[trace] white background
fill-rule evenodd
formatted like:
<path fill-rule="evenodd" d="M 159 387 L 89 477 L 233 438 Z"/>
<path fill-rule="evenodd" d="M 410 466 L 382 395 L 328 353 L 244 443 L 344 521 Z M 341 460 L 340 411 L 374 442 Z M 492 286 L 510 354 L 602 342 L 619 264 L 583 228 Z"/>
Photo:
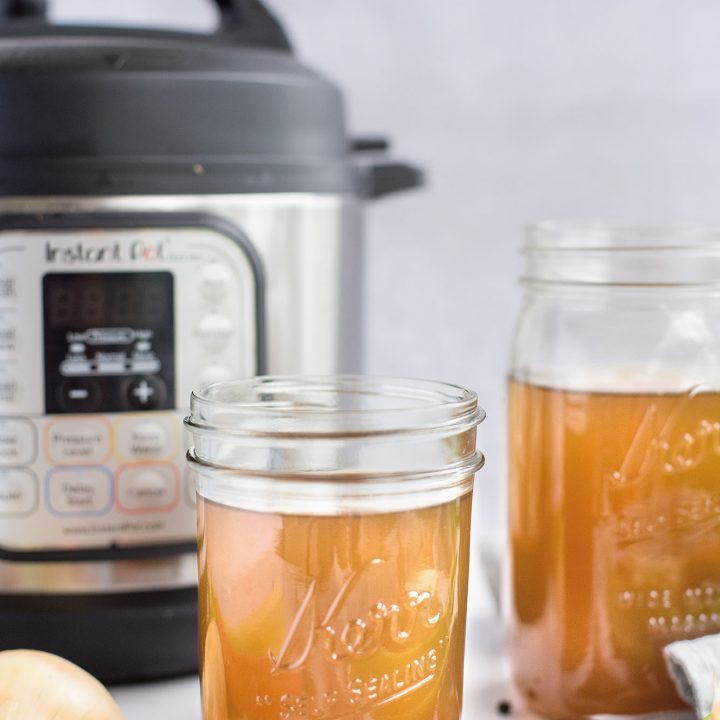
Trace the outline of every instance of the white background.
<path fill-rule="evenodd" d="M 268 0 L 285 24 L 302 59 L 338 82 L 346 94 L 351 133 L 383 133 L 393 139 L 397 156 L 420 164 L 428 173 L 427 189 L 382 200 L 368 210 L 367 287 L 367 371 L 438 378 L 473 386 L 489 413 L 481 440 L 489 462 L 479 477 L 476 523 L 483 534 L 500 532 L 504 458 L 504 383 L 513 321 L 519 304 L 520 246 L 524 224 L 542 218 L 604 219 L 629 222 L 718 221 L 720 215 L 720 4 L 713 0 L 353 0 Z M 211 28 L 216 18 L 208 0 L 51 0 L 54 18 Z"/>
<path fill-rule="evenodd" d="M 720 3 L 713 0 L 267 0 L 285 22 L 301 58 L 339 83 L 346 95 L 351 133 L 387 135 L 394 140 L 396 154 L 427 169 L 427 189 L 383 200 L 369 208 L 367 235 L 366 369 L 371 372 L 446 379 L 476 388 L 489 417 L 481 435 L 488 461 L 478 480 L 476 530 L 500 540 L 503 522 L 505 374 L 514 317 L 519 307 L 522 228 L 530 221 L 546 218 L 596 219 L 646 223 L 718 221 L 720 211 Z M 206 0 L 54 0 L 54 17 L 211 28 L 215 17 Z"/>

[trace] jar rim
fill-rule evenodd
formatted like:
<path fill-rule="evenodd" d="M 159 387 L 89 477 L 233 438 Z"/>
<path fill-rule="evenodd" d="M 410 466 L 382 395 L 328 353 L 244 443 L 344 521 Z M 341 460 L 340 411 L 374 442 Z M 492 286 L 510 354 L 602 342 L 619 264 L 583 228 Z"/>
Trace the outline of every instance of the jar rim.
<path fill-rule="evenodd" d="M 193 433 L 219 432 L 225 435 L 255 435 L 268 437 L 343 438 L 452 430 L 456 432 L 480 424 L 485 418 L 485 411 L 479 406 L 476 392 L 457 385 L 436 381 L 380 376 L 342 375 L 265 375 L 208 384 L 192 392 L 190 414 L 184 423 Z"/>
<path fill-rule="evenodd" d="M 594 251 L 613 252 L 646 250 L 650 251 L 665 250 L 684 250 L 701 249 L 705 251 L 714 250 L 720 253 L 720 224 L 705 224 L 695 223 L 662 225 L 640 224 L 618 224 L 602 221 L 578 221 L 558 219 L 549 219 L 528 224 L 525 229 L 525 252 L 542 251 Z"/>

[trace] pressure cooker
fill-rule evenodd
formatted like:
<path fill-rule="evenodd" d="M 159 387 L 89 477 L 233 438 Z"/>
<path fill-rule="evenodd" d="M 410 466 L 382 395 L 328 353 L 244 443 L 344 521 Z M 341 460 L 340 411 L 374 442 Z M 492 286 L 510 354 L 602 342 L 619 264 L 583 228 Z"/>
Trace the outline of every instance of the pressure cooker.
<path fill-rule="evenodd" d="M 45 21 L 42 2 L 0 0 L 0 481 L 0 648 L 29 647 L 60 653 L 109 682 L 179 674 L 196 668 L 195 495 L 184 468 L 185 441 L 181 424 L 193 388 L 204 383 L 265 372 L 316 374 L 357 371 L 362 353 L 362 201 L 422 184 L 418 168 L 389 159 L 383 139 L 348 140 L 339 89 L 295 59 L 282 26 L 258 0 L 219 0 L 220 28 L 212 35 L 133 29 L 54 26 Z"/>

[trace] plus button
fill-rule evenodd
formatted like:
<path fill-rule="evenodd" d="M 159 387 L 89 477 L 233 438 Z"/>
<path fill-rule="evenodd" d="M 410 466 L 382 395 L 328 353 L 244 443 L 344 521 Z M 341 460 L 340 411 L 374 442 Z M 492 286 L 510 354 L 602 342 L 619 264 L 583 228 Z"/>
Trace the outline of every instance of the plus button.
<path fill-rule="evenodd" d="M 146 405 L 150 399 L 155 394 L 155 390 L 148 384 L 146 380 L 142 380 L 132 391 L 132 393 L 138 400 L 141 404 Z"/>
<path fill-rule="evenodd" d="M 138 410 L 152 410 L 164 407 L 166 401 L 167 391 L 166 386 L 160 377 L 137 377 L 128 380 L 124 387 L 125 398 L 129 407 Z"/>

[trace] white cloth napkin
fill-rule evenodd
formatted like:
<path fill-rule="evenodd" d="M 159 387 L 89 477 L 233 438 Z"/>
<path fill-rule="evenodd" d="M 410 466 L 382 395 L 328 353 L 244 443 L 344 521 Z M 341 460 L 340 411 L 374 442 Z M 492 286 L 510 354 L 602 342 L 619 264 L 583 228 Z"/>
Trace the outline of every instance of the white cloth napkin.
<path fill-rule="evenodd" d="M 720 682 L 720 635 L 710 635 L 691 640 L 679 641 L 670 644 L 663 650 L 666 664 L 680 696 L 695 708 L 697 718 L 704 718 L 710 713 L 715 695 L 715 689 Z"/>

